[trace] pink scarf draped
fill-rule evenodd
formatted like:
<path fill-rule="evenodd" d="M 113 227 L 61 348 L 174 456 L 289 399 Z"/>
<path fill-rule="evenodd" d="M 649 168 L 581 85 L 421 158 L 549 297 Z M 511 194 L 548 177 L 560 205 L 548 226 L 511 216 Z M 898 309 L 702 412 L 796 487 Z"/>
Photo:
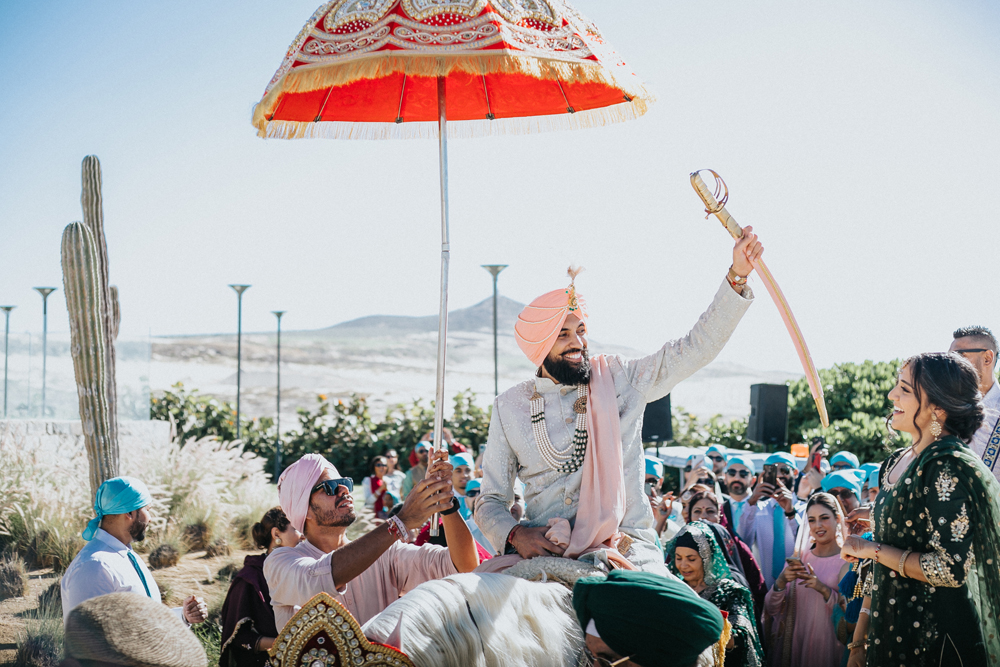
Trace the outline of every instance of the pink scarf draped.
<path fill-rule="evenodd" d="M 575 523 L 565 556 L 575 558 L 583 554 L 602 549 L 608 549 L 608 558 L 627 569 L 635 568 L 617 552 L 616 546 L 621 538 L 619 529 L 625 513 L 626 498 L 625 493 L 622 444 L 619 415 L 615 385 L 606 356 L 599 355 L 591 359 L 591 379 L 588 387 L 587 426 L 589 443 L 583 463 L 580 496 Z"/>

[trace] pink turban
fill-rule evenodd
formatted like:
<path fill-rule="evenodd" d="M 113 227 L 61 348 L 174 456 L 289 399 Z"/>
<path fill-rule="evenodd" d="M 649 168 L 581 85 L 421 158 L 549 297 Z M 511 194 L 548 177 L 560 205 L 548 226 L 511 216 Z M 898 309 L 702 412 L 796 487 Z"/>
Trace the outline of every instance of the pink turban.
<path fill-rule="evenodd" d="M 324 470 L 330 470 L 334 479 L 341 477 L 334 465 L 318 454 L 307 454 L 283 471 L 278 481 L 279 504 L 291 523 L 299 532 L 303 532 L 312 490 L 318 481 Z"/>
<path fill-rule="evenodd" d="M 551 350 L 568 315 L 572 313 L 586 322 L 587 316 L 585 300 L 576 293 L 573 282 L 567 288 L 554 290 L 537 298 L 522 310 L 515 324 L 515 334 L 518 345 L 536 367 L 540 366 Z M 571 268 L 568 274 L 575 279 L 577 271 Z"/>

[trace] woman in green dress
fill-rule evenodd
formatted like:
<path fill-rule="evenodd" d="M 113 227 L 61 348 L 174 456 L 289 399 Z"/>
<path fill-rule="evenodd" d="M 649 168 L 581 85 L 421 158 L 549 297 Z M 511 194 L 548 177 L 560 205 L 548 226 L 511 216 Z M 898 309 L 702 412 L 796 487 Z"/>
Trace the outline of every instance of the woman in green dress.
<path fill-rule="evenodd" d="M 928 353 L 907 359 L 888 398 L 893 401 L 892 428 L 912 434 L 913 446 L 894 452 L 883 464 L 879 477 L 883 482 L 873 510 L 874 540 L 850 536 L 841 550 L 845 560 L 870 559 L 875 560 L 866 664 L 871 667 L 941 665 L 1000 665 L 1000 633 L 997 626 L 1000 601 L 1000 488 L 992 474 L 966 445 L 984 418 L 977 373 L 971 364 L 954 353 Z"/>
<path fill-rule="evenodd" d="M 728 614 L 728 620 L 732 627 L 730 643 L 727 647 L 725 665 L 729 667 L 759 667 L 763 662 L 763 654 L 757 633 L 752 597 L 748 588 L 734 580 L 727 562 L 709 526 L 702 521 L 695 521 L 684 526 L 666 548 L 666 561 L 671 571 L 679 576 L 701 597 Z"/>

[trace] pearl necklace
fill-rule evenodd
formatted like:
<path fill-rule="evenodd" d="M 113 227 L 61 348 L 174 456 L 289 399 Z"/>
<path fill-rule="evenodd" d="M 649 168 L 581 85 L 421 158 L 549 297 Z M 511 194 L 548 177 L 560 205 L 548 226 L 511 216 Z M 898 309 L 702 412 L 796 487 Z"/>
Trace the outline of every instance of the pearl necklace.
<path fill-rule="evenodd" d="M 544 398 L 539 392 L 535 391 L 529 400 L 530 404 L 532 429 L 540 454 L 548 466 L 559 472 L 571 474 L 580 468 L 583 462 L 588 441 L 586 426 L 586 416 L 587 404 L 586 387 L 582 385 L 577 385 L 577 399 L 574 404 L 574 411 L 576 415 L 575 430 L 571 448 L 563 452 L 557 451 L 549 438 L 546 426 L 544 407 Z"/>

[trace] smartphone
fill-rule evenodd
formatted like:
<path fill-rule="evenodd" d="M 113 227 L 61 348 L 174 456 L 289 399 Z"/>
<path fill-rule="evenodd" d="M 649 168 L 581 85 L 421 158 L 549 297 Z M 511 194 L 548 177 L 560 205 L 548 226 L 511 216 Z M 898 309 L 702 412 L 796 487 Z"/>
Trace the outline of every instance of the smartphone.
<path fill-rule="evenodd" d="M 821 465 L 827 451 L 823 448 L 819 448 L 813 455 L 811 463 L 811 467 L 815 468 L 817 471 L 821 470 Z"/>
<path fill-rule="evenodd" d="M 797 566 L 802 567 L 803 565 L 799 557 L 789 557 L 785 559 L 787 563 L 791 565 L 793 564 Z"/>
<path fill-rule="evenodd" d="M 777 470 L 775 464 L 765 464 L 761 481 L 777 488 Z"/>

